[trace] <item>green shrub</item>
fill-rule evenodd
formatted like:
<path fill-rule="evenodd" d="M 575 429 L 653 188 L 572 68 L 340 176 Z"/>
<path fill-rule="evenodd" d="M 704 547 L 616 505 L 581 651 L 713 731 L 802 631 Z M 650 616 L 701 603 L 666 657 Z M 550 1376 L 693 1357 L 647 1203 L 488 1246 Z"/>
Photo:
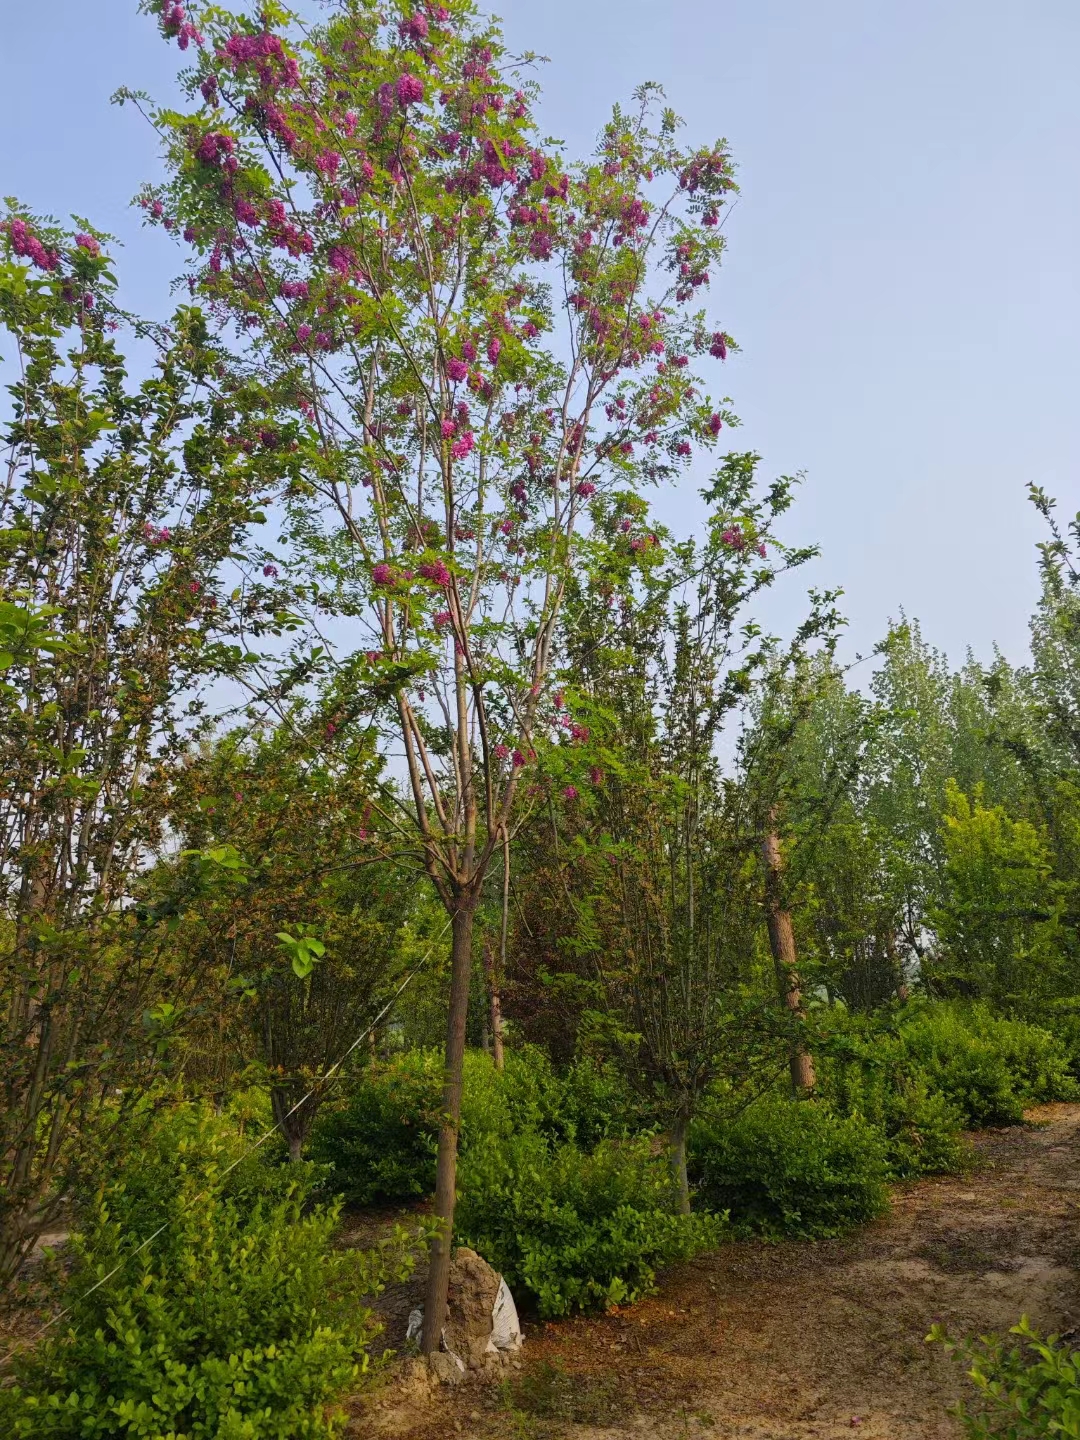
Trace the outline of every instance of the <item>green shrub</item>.
<path fill-rule="evenodd" d="M 506 1052 L 503 1072 L 497 1071 L 490 1056 L 479 1050 L 470 1051 L 465 1055 L 461 1134 L 462 1152 L 474 1145 L 483 1145 L 523 1130 L 536 1131 L 547 1136 L 561 1135 L 564 1127 L 559 1081 L 547 1056 L 538 1048 L 530 1046 Z"/>
<path fill-rule="evenodd" d="M 818 1018 L 819 1030 L 815 1051 L 819 1095 L 837 1114 L 861 1117 L 880 1129 L 884 1136 L 890 1179 L 907 1179 L 923 1174 L 946 1173 L 962 1167 L 968 1149 L 961 1135 L 965 1116 L 941 1094 L 928 1088 L 926 1079 L 906 1054 L 900 1037 L 888 1016 L 854 1015 L 839 1007 Z"/>
<path fill-rule="evenodd" d="M 1043 1021 L 1046 1027 L 1059 1043 L 1067 1058 L 1070 1074 L 1075 1082 L 1080 1080 L 1080 1013 L 1076 1012 L 1074 999 L 1065 1004 L 1048 1010 Z"/>
<path fill-rule="evenodd" d="M 683 1217 L 674 1212 L 673 1182 L 665 1156 L 654 1155 L 648 1138 L 624 1142 L 604 1141 L 591 1154 L 570 1143 L 554 1143 L 535 1130 L 523 1130 L 494 1145 L 471 1145 L 462 1156 L 456 1225 L 462 1242 L 472 1246 L 505 1275 L 514 1293 L 530 1295 L 542 1317 L 550 1317 L 632 1301 L 652 1288 L 656 1267 L 718 1242 L 723 1223 L 714 1216 Z"/>
<path fill-rule="evenodd" d="M 882 1120 L 890 1179 L 908 1179 L 930 1174 L 946 1174 L 962 1169 L 969 1158 L 970 1148 L 962 1135 L 962 1116 L 953 1104 L 941 1094 L 928 1092 L 923 1082 L 913 1082 L 896 1089 L 887 1097 Z"/>
<path fill-rule="evenodd" d="M 592 1150 L 603 1140 L 626 1139 L 654 1128 L 624 1078 L 613 1064 L 583 1055 L 558 1076 L 559 1100 L 560 1138 L 572 1141 L 585 1150 Z"/>
<path fill-rule="evenodd" d="M 1024 1098 L 1018 1090 L 1006 1056 L 995 1037 L 985 1038 L 972 1030 L 967 1017 L 945 1006 L 932 1006 L 902 1025 L 900 1033 L 905 1056 L 921 1075 L 930 1090 L 945 1097 L 962 1115 L 964 1124 L 971 1128 L 1019 1123 L 1023 1118 Z"/>
<path fill-rule="evenodd" d="M 405 1200 L 424 1195 L 433 1189 L 443 1063 L 435 1051 L 409 1051 L 386 1062 L 372 1062 L 351 1083 L 343 1100 L 332 1108 L 324 1107 L 316 1120 L 308 1150 L 313 1160 L 332 1166 L 330 1186 L 350 1204 L 362 1206 Z"/>
<path fill-rule="evenodd" d="M 953 1342 L 939 1325 L 934 1327 L 928 1339 L 942 1343 L 964 1361 L 968 1377 L 973 1381 L 980 1395 L 974 1406 L 960 1405 L 956 1410 L 972 1440 L 1044 1440 L 1048 1437 L 1080 1437 L 1080 1351 L 1067 1349 L 1054 1335 L 1044 1340 L 1031 1328 L 1025 1316 L 1009 1333 L 1020 1338 L 1013 1346 L 1001 1337 L 985 1336 L 976 1341 Z"/>
<path fill-rule="evenodd" d="M 735 1232 L 820 1237 L 836 1235 L 883 1212 L 887 1207 L 885 1142 L 880 1130 L 858 1116 L 838 1117 L 822 1104 L 770 1097 L 756 1103 L 735 1120 L 727 1123 L 701 1119 L 691 1127 L 689 1160 L 702 1197 L 711 1209 L 729 1211 Z"/>
<path fill-rule="evenodd" d="M 1080 1091 L 1073 1073 L 1072 1056 L 1066 1039 L 1041 1026 L 1016 1019 L 993 1015 L 985 1006 L 973 1006 L 961 1012 L 963 1020 L 974 1034 L 987 1041 L 1003 1056 L 1018 1097 L 1026 1104 L 1077 1099 Z"/>
<path fill-rule="evenodd" d="M 433 1186 L 442 1075 L 440 1054 L 430 1051 L 413 1051 L 366 1067 L 352 1082 L 341 1103 L 323 1110 L 316 1122 L 309 1150 L 312 1160 L 332 1166 L 331 1186 L 351 1204 L 362 1206 L 405 1200 L 429 1193 Z M 460 1142 L 462 1151 L 524 1130 L 535 1131 L 553 1142 L 570 1141 L 590 1150 L 602 1139 L 628 1137 L 635 1121 L 625 1084 L 614 1070 L 589 1060 L 580 1060 L 559 1076 L 545 1054 L 534 1046 L 507 1051 L 504 1071 L 497 1072 L 490 1057 L 476 1050 L 466 1054 Z"/>
<path fill-rule="evenodd" d="M 819 1016 L 816 1047 L 820 1091 L 840 1114 L 860 1114 L 882 1128 L 888 1138 L 891 1168 L 897 1177 L 957 1167 L 965 1151 L 957 1133 L 960 1129 L 1019 1122 L 1025 1106 L 1042 1100 L 1075 1098 L 1077 1091 L 1068 1044 L 1049 1031 L 1026 1022 L 995 1016 L 984 1006 L 916 1001 L 902 1008 L 870 1016 L 853 1015 L 838 1006 Z"/>
<path fill-rule="evenodd" d="M 240 1152 L 235 1130 L 198 1107 L 184 1106 L 144 1134 L 121 1174 L 90 1200 L 71 1247 L 74 1262 L 63 1300 L 71 1308 L 63 1331 L 19 1363 L 15 1386 L 0 1395 L 3 1434 L 15 1437 L 170 1437 L 174 1440 L 320 1440 L 338 1433 L 335 1401 L 368 1364 L 367 1349 L 379 1328 L 359 1298 L 378 1289 L 386 1273 L 382 1258 L 330 1247 L 337 1211 L 306 1206 L 310 1175 L 304 1167 L 272 1167 L 251 1156 L 225 1177 L 223 1171 Z"/>

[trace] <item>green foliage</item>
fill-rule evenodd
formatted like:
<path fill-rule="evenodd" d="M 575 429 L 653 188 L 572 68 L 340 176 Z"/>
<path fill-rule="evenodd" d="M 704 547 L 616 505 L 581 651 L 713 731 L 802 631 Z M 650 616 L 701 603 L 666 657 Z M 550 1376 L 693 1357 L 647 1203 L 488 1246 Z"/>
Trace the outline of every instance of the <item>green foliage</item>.
<path fill-rule="evenodd" d="M 0 497 L 0 913 L 11 923 L 0 931 L 0 1282 L 9 1280 L 38 1230 L 55 1218 L 64 1191 L 86 1183 L 85 1135 L 101 1136 L 102 1098 L 138 1094 L 168 1054 L 171 1023 L 195 988 L 192 970 L 174 962 L 173 941 L 183 906 L 215 884 L 227 862 L 179 867 L 169 891 L 144 904 L 148 860 L 167 848 L 167 799 L 184 750 L 208 730 L 205 694 L 221 679 L 253 679 L 252 636 L 280 636 L 287 627 L 265 587 L 242 597 L 236 577 L 250 557 L 251 535 L 293 462 L 284 454 L 247 454 L 236 438 L 277 422 L 275 403 L 262 387 L 238 372 L 200 311 L 182 306 L 167 326 L 138 326 L 144 380 L 134 384 L 116 335 L 126 322 L 102 236 L 68 234 L 26 215 L 13 215 L 0 226 L 0 349 L 12 362 L 1 427 L 6 479 Z"/>
<path fill-rule="evenodd" d="M 734 1121 L 724 1123 L 702 1118 L 692 1126 L 690 1138 L 691 1165 L 702 1197 L 712 1209 L 729 1211 L 736 1232 L 811 1237 L 833 1236 L 882 1213 L 887 1207 L 885 1143 L 879 1130 L 859 1116 L 838 1117 L 823 1105 L 772 1096 L 753 1105 Z"/>
<path fill-rule="evenodd" d="M 559 1073 L 559 1122 L 563 1135 L 585 1149 L 591 1149 L 604 1139 L 624 1139 L 650 1129 L 649 1121 L 639 1097 L 631 1091 L 624 1072 L 612 1062 L 581 1056 Z"/>
<path fill-rule="evenodd" d="M 1004 1337 L 984 1336 L 975 1341 L 952 1341 L 942 1327 L 935 1325 L 927 1339 L 941 1344 L 968 1363 L 967 1373 L 980 1394 L 975 1406 L 963 1404 L 956 1410 L 972 1440 L 1044 1440 L 1048 1437 L 1069 1437 L 1080 1440 L 1080 1351 L 1071 1350 L 1052 1335 L 1043 1340 L 1024 1317 L 1009 1333 L 1018 1337 L 1018 1343 L 1010 1344 Z"/>
<path fill-rule="evenodd" d="M 370 1205 L 411 1199 L 429 1193 L 433 1185 L 442 1074 L 440 1055 L 433 1051 L 411 1051 L 369 1065 L 352 1081 L 339 1105 L 325 1109 L 314 1127 L 310 1158 L 333 1167 L 333 1185 L 351 1205 Z M 553 1141 L 573 1141 L 588 1151 L 605 1138 L 626 1138 L 642 1128 L 624 1081 L 614 1068 L 583 1057 L 558 1074 L 542 1050 L 531 1046 L 507 1052 L 504 1072 L 497 1072 L 489 1056 L 474 1050 L 466 1055 L 461 1128 L 461 1148 L 498 1143 L 521 1130 L 534 1131 Z"/>
<path fill-rule="evenodd" d="M 984 1006 L 916 1002 L 869 1016 L 854 1015 L 838 1006 L 816 1015 L 819 1092 L 839 1114 L 861 1116 L 884 1130 L 891 1175 L 897 1178 L 955 1170 L 964 1163 L 966 1147 L 959 1133 L 962 1129 L 1019 1122 L 1026 1105 L 1052 1099 L 1071 1099 L 1077 1092 L 1068 1045 L 1046 1029 L 994 1015 Z"/>
<path fill-rule="evenodd" d="M 1047 1100 L 1072 1098 L 1077 1092 L 1064 1046 L 1049 1032 L 1023 1022 L 996 1017 L 983 1008 L 934 1005 L 916 1011 L 914 1018 L 900 1026 L 901 1045 L 908 1064 L 920 1072 L 929 1088 L 956 1106 L 968 1128 L 1020 1122 L 1025 1105 Z"/>
<path fill-rule="evenodd" d="M 916 1081 L 888 1093 L 882 1119 L 886 1141 L 890 1178 L 907 1179 L 928 1174 L 945 1174 L 962 1169 L 968 1160 L 969 1147 L 960 1133 L 963 1127 L 959 1111 L 945 1096 L 927 1091 L 924 1082 Z"/>
<path fill-rule="evenodd" d="M 122 1173 L 94 1196 L 72 1245 L 74 1264 L 65 1296 L 71 1314 L 66 1329 L 20 1364 L 16 1386 L 0 1400 L 7 1435 L 23 1437 L 168 1436 L 183 1440 L 317 1440 L 339 1433 L 334 1402 L 370 1365 L 368 1349 L 379 1328 L 359 1298 L 377 1292 L 387 1275 L 389 1251 L 382 1255 L 332 1249 L 336 1209 L 307 1206 L 310 1176 L 301 1166 L 275 1167 L 252 1157 L 225 1174 L 242 1150 L 234 1127 L 190 1105 L 164 1117 L 133 1151 Z M 137 1252 L 137 1237 L 150 1242 Z"/>
<path fill-rule="evenodd" d="M 970 800 L 951 779 L 946 786 L 944 818 L 944 888 L 941 902 L 930 914 L 940 949 L 927 968 L 927 976 L 941 991 L 986 999 L 1001 1008 L 1028 1013 L 1061 987 L 1059 975 L 1065 960 L 1061 915 L 1064 891 L 1053 875 L 1048 839 L 1028 820 L 1011 818 L 1001 806 L 985 806 L 980 785 Z"/>
<path fill-rule="evenodd" d="M 370 1205 L 410 1199 L 429 1193 L 433 1185 L 442 1069 L 435 1051 L 410 1051 L 389 1061 L 376 1061 L 367 1066 L 348 1090 L 343 1103 L 324 1109 L 314 1125 L 309 1152 L 313 1159 L 333 1166 L 332 1185 L 351 1205 Z"/>
<path fill-rule="evenodd" d="M 534 1130 L 509 1135 L 499 1146 L 473 1145 L 465 1150 L 459 1168 L 460 1197 L 457 1214 L 458 1235 L 503 1273 L 515 1294 L 531 1296 L 541 1316 L 550 1317 L 631 1302 L 651 1290 L 657 1266 L 718 1243 L 724 1224 L 714 1216 L 683 1217 L 676 1213 L 670 1168 L 646 1137 L 631 1141 L 604 1141 L 590 1154 L 569 1143 L 553 1143 Z"/>

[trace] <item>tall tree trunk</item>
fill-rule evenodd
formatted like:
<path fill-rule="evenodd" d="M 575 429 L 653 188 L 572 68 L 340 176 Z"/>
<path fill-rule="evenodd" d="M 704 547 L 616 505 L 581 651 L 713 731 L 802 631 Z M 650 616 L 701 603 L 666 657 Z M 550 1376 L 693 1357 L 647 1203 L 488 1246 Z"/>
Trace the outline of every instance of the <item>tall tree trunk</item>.
<path fill-rule="evenodd" d="M 441 1223 L 431 1245 L 429 1273 L 426 1292 L 421 1348 L 426 1356 L 438 1351 L 446 1318 L 455 1202 L 456 1167 L 462 1096 L 462 1087 L 476 898 L 470 895 L 460 898 L 452 917 L 452 961 L 441 1120 L 437 1158 L 434 1216 Z"/>
<path fill-rule="evenodd" d="M 485 936 L 484 949 L 484 964 L 489 996 L 492 1053 L 496 1070 L 501 1072 L 504 1067 L 503 1025 L 501 1009 L 501 995 L 500 984 L 490 939 Z"/>
<path fill-rule="evenodd" d="M 687 1167 L 687 1135 L 689 1120 L 686 1114 L 680 1112 L 670 1132 L 670 1156 L 672 1168 L 679 1192 L 679 1207 L 681 1215 L 691 1214 L 690 1194 Z"/>
<path fill-rule="evenodd" d="M 802 1022 L 804 1013 L 797 967 L 797 958 L 791 914 L 784 905 L 782 889 L 782 860 L 779 836 L 775 828 L 775 816 L 770 814 L 770 825 L 763 842 L 766 913 L 769 938 L 782 1001 L 794 1020 Z M 791 1045 L 790 1062 L 791 1082 L 796 1094 L 806 1093 L 814 1089 L 815 1077 L 812 1059 L 798 1038 L 794 1038 Z"/>

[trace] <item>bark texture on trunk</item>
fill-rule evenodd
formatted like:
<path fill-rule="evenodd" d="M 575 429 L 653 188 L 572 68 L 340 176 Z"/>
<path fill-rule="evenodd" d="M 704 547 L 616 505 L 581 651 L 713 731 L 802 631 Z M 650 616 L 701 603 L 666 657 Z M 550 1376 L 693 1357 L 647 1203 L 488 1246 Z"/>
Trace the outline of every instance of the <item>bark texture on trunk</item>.
<path fill-rule="evenodd" d="M 314 1110 L 309 1108 L 309 1104 L 302 1105 L 299 1109 L 293 1110 L 296 1101 L 290 1089 L 271 1088 L 271 1105 L 275 1121 L 287 1144 L 290 1162 L 299 1162 L 303 1157 L 303 1149 L 314 1115 Z"/>
<path fill-rule="evenodd" d="M 441 1120 L 438 1145 L 434 1215 L 441 1225 L 431 1245 L 421 1344 L 422 1353 L 429 1356 L 438 1350 L 446 1318 L 456 1189 L 456 1167 L 462 1096 L 463 1064 L 465 1049 L 475 910 L 475 900 L 471 898 L 460 902 L 452 917 L 452 960 Z"/>
<path fill-rule="evenodd" d="M 691 1212 L 690 1194 L 687 1167 L 687 1143 L 688 1117 L 680 1114 L 670 1132 L 670 1158 L 679 1193 L 679 1208 L 681 1214 L 688 1216 Z"/>
<path fill-rule="evenodd" d="M 765 872 L 765 893 L 768 933 L 782 1001 L 794 1019 L 801 1021 L 804 1015 L 797 965 L 797 956 L 791 915 L 784 905 L 782 889 L 782 859 L 779 836 L 775 829 L 770 828 L 763 841 L 763 857 Z M 812 1091 L 815 1085 L 815 1075 L 811 1056 L 797 1039 L 791 1046 L 790 1069 L 793 1089 L 798 1094 Z"/>
<path fill-rule="evenodd" d="M 504 1065 L 503 1023 L 501 1009 L 501 988 L 490 938 L 485 938 L 484 949 L 484 966 L 489 996 L 491 1044 L 494 1063 L 496 1070 L 502 1072 Z"/>

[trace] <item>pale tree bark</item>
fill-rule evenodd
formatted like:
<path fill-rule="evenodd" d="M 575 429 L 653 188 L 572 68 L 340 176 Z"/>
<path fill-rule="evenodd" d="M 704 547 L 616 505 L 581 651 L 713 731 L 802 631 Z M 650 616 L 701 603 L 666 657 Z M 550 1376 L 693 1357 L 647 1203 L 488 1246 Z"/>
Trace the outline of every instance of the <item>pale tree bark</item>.
<path fill-rule="evenodd" d="M 795 1020 L 801 1022 L 805 1017 L 797 965 L 797 956 L 792 919 L 783 899 L 783 865 L 779 836 L 775 827 L 775 816 L 771 814 L 762 849 L 765 874 L 765 902 L 768 933 L 782 1002 Z M 790 1069 L 792 1086 L 797 1095 L 812 1092 L 816 1082 L 812 1058 L 798 1038 L 792 1040 L 790 1055 Z"/>
<path fill-rule="evenodd" d="M 501 1007 L 501 991 L 492 946 L 489 938 L 485 938 L 484 949 L 484 967 L 488 991 L 490 1022 L 491 1050 L 496 1070 L 501 1072 L 504 1067 L 503 1025 Z"/>

